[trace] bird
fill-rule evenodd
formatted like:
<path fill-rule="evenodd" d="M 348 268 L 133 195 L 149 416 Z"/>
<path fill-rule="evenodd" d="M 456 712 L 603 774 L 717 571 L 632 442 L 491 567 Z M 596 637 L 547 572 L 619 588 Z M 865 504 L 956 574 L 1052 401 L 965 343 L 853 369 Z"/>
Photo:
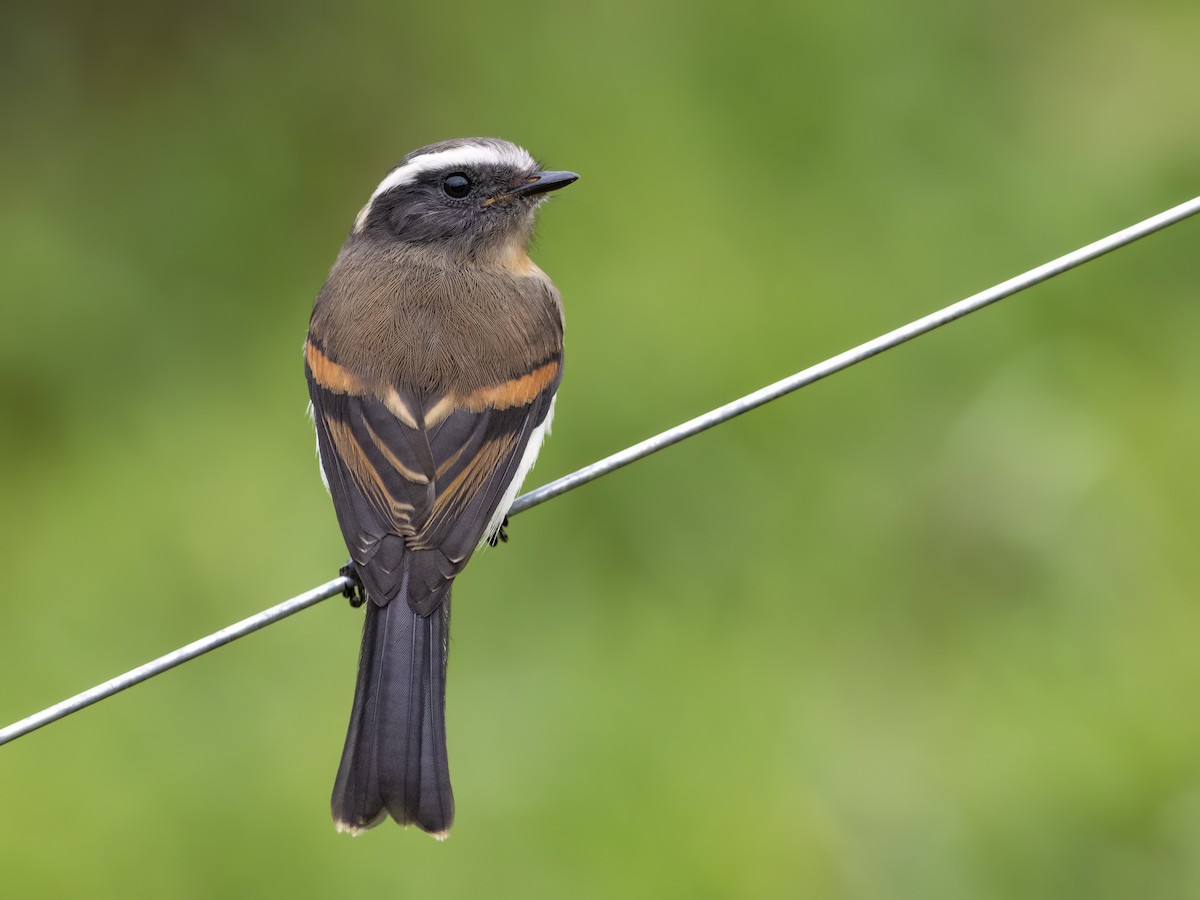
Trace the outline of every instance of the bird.
<path fill-rule="evenodd" d="M 444 840 L 455 817 L 445 732 L 445 691 L 452 584 L 479 545 L 504 537 L 505 517 L 550 428 L 563 369 L 563 311 L 559 290 L 528 254 L 537 209 L 551 193 L 578 180 L 577 173 L 545 169 L 525 149 L 502 139 L 477 137 L 442 141 L 412 151 L 387 173 L 360 211 L 314 303 L 304 353 L 320 469 L 351 559 L 349 571 L 364 593 L 365 618 L 351 718 L 330 801 L 336 829 L 357 835 L 390 817 Z"/>

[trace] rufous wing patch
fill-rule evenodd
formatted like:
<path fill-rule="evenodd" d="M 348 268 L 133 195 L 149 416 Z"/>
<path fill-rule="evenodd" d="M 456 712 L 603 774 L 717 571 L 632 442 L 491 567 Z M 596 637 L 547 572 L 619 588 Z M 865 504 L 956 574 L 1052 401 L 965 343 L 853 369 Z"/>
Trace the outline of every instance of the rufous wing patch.
<path fill-rule="evenodd" d="M 305 343 L 305 359 L 313 378 L 320 386 L 333 393 L 339 394 L 362 395 L 367 393 L 367 386 L 360 378 L 348 369 L 330 359 L 310 340 Z"/>
<path fill-rule="evenodd" d="M 525 375 L 494 385 L 478 389 L 466 395 L 456 396 L 456 406 L 476 413 L 488 408 L 501 410 L 530 404 L 559 375 L 560 363 L 556 360 L 551 360 Z"/>

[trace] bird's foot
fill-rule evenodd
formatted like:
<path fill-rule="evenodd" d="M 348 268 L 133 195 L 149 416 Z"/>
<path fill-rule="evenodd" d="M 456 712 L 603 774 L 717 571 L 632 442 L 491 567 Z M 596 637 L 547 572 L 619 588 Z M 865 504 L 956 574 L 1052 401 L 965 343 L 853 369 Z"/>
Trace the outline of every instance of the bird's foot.
<path fill-rule="evenodd" d="M 506 531 L 509 521 L 507 514 L 503 520 L 500 526 L 494 534 L 488 538 L 488 542 L 491 547 L 495 547 L 500 542 L 507 543 L 509 538 Z"/>
<path fill-rule="evenodd" d="M 352 608 L 359 608 L 364 604 L 366 599 L 365 591 L 356 568 L 351 561 L 339 569 L 340 576 L 350 579 L 351 583 L 343 592 L 343 596 L 348 599 Z"/>

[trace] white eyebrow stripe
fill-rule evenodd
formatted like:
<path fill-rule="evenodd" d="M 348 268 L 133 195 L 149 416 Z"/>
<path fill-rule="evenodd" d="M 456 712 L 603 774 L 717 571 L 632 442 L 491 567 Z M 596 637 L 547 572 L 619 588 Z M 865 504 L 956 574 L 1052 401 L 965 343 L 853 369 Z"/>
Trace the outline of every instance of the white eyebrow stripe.
<path fill-rule="evenodd" d="M 430 171 L 444 170 L 448 171 L 458 167 L 479 167 L 491 165 L 507 165 L 517 168 L 532 168 L 537 164 L 526 151 L 518 147 L 498 148 L 494 146 L 472 144 L 418 156 L 393 170 L 384 178 L 371 196 L 371 202 L 383 193 L 397 186 L 415 181 L 420 175 Z"/>

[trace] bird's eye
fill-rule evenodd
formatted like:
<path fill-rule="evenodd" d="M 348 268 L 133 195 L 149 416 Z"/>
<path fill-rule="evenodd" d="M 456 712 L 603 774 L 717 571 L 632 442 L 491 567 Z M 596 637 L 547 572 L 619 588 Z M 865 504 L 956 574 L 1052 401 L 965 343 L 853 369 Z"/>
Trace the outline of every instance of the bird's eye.
<path fill-rule="evenodd" d="M 445 194 L 450 197 L 456 199 L 461 199 L 467 196 L 470 192 L 472 188 L 472 182 L 467 176 L 461 173 L 454 173 L 445 177 L 442 182 L 442 188 Z"/>

